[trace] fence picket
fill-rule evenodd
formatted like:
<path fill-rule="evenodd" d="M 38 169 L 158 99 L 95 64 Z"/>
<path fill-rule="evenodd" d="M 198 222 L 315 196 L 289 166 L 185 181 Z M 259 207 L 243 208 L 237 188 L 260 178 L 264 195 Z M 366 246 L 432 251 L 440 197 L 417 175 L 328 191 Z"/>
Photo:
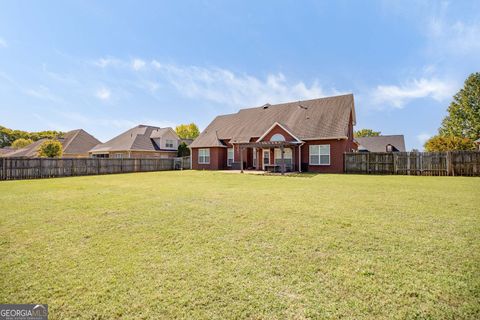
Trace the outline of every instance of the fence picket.
<path fill-rule="evenodd" d="M 58 177 L 123 173 L 153 171 L 163 171 L 176 169 L 174 165 L 175 159 L 171 158 L 166 159 L 148 158 L 103 159 L 81 158 L 0 158 L 0 180 L 34 179 L 39 178 Z M 183 157 L 179 160 L 181 164 L 180 169 L 190 169 L 190 157 Z"/>
<path fill-rule="evenodd" d="M 344 163 L 345 173 L 382 174 L 426 175 L 437 176 L 452 176 L 456 175 L 469 176 L 480 176 L 480 151 L 451 151 L 449 152 L 402 152 L 388 153 L 384 152 L 380 153 L 349 152 L 344 154 Z"/>

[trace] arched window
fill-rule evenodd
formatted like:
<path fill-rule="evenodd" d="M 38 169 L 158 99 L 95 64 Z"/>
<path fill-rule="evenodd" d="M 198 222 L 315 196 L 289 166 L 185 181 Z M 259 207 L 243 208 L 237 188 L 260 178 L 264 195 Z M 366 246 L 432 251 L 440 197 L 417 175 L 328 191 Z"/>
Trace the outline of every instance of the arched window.
<path fill-rule="evenodd" d="M 285 137 L 281 134 L 277 134 L 279 133 L 275 134 L 271 137 L 270 141 L 285 141 Z"/>

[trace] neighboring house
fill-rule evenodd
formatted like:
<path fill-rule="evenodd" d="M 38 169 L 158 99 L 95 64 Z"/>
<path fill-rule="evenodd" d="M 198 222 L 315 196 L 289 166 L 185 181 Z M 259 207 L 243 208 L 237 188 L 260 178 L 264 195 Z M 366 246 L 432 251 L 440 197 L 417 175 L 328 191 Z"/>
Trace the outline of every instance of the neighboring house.
<path fill-rule="evenodd" d="M 282 164 L 282 151 L 287 170 L 338 173 L 343 172 L 343 152 L 356 150 L 356 145 L 353 140 L 353 127 L 355 123 L 355 117 L 354 98 L 352 94 L 272 105 L 268 104 L 255 108 L 243 109 L 234 114 L 217 116 L 190 146 L 192 157 L 192 168 L 212 170 L 247 168 L 259 170 L 276 169 Z"/>
<path fill-rule="evenodd" d="M 474 141 L 475 145 L 476 144 L 478 152 L 479 150 L 480 152 L 480 138 Z"/>
<path fill-rule="evenodd" d="M 5 156 L 7 154 L 12 152 L 16 150 L 17 149 L 15 149 L 11 147 L 2 147 L 4 148 L 0 148 L 0 157 Z"/>
<path fill-rule="evenodd" d="M 361 152 L 404 152 L 406 151 L 404 139 L 404 135 L 380 135 L 382 136 L 366 137 L 359 137 L 354 139 L 358 145 L 358 151 Z"/>
<path fill-rule="evenodd" d="M 98 145 L 91 149 L 89 153 L 92 157 L 105 158 L 169 158 L 176 157 L 180 139 L 172 128 L 161 128 L 152 126 L 140 125 L 127 131 L 104 143 Z"/>
<path fill-rule="evenodd" d="M 89 156 L 89 150 L 93 147 L 101 142 L 87 132 L 82 129 L 77 129 L 65 133 L 63 137 L 56 139 L 63 145 L 63 151 L 62 158 L 84 158 Z M 49 139 L 40 139 L 25 147 L 11 152 L 5 155 L 5 157 L 20 157 L 33 158 L 38 156 L 38 152 L 41 144 Z"/>

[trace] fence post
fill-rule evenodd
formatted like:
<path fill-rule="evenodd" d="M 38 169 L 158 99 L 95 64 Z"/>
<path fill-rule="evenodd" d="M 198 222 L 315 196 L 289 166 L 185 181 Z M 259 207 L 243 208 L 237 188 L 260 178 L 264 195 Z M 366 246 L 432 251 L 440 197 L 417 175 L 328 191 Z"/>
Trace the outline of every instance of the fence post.
<path fill-rule="evenodd" d="M 452 168 L 451 159 L 451 153 L 452 152 L 448 151 L 446 153 L 446 164 L 447 176 L 448 176 L 452 175 L 451 168 Z"/>

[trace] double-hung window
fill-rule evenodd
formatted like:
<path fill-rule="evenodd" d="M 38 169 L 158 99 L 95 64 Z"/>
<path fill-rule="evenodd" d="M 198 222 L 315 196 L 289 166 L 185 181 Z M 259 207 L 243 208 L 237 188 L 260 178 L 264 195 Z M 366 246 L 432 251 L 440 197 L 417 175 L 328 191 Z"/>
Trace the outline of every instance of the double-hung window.
<path fill-rule="evenodd" d="M 227 166 L 230 167 L 234 161 L 234 149 L 232 148 L 228 148 L 227 162 Z"/>
<path fill-rule="evenodd" d="M 198 152 L 198 163 L 201 164 L 209 164 L 210 162 L 210 149 L 199 149 Z"/>
<path fill-rule="evenodd" d="M 330 165 L 330 145 L 310 145 L 309 148 L 309 164 L 312 165 Z"/>
<path fill-rule="evenodd" d="M 167 139 L 166 142 L 166 148 L 174 148 L 174 140 L 171 140 Z"/>

